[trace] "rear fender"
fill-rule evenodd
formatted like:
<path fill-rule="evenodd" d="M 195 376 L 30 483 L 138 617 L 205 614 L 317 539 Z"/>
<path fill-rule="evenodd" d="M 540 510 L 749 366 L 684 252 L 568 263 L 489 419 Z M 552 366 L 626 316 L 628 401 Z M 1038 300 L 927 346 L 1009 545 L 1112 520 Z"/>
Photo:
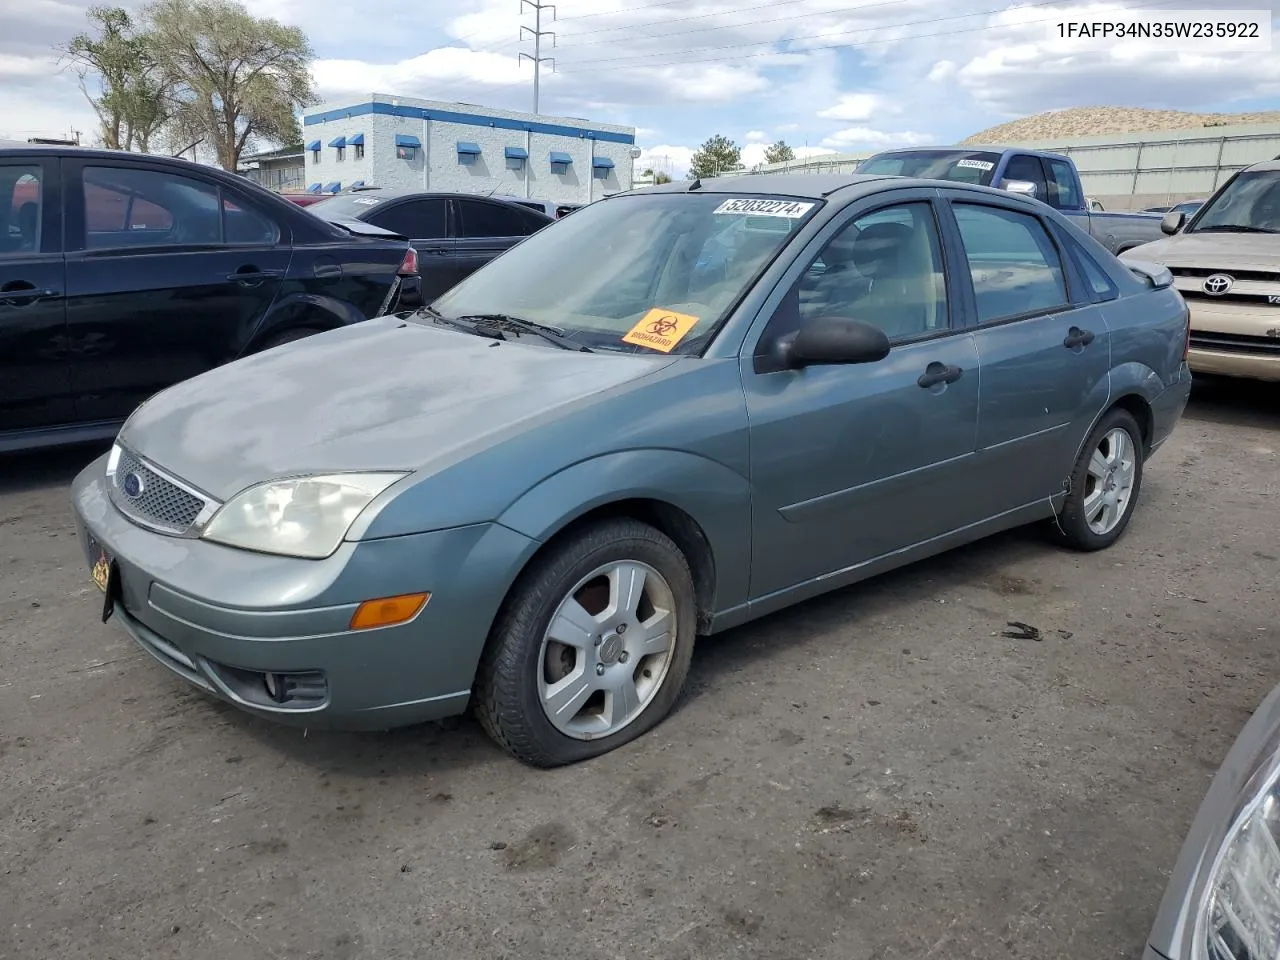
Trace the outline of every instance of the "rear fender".
<path fill-rule="evenodd" d="M 303 328 L 325 331 L 357 323 L 367 319 L 361 311 L 348 302 L 313 293 L 295 292 L 277 300 L 259 324 L 248 344 L 245 353 L 250 353 L 263 343 L 288 330 Z"/>
<path fill-rule="evenodd" d="M 572 465 L 537 484 L 514 501 L 499 517 L 500 524 L 543 544 L 575 521 L 597 509 L 626 500 L 651 500 L 680 509 L 699 526 L 710 548 L 714 567 L 715 593 L 709 608 L 714 613 L 746 602 L 750 568 L 751 491 L 747 479 L 722 464 L 691 453 L 671 450 L 642 449 L 608 454 Z"/>
<path fill-rule="evenodd" d="M 1150 418 L 1150 406 L 1166 387 L 1154 369 L 1136 362 L 1122 364 L 1111 371 L 1107 381 L 1099 381 L 1090 397 L 1090 404 L 1099 411 L 1081 438 L 1071 465 L 1067 466 L 1068 472 L 1084 450 L 1090 436 L 1100 421 L 1115 405 L 1126 397 L 1135 396 L 1145 403 Z M 1152 424 L 1149 418 L 1147 423 L 1139 423 L 1148 434 L 1146 439 L 1149 445 Z"/>

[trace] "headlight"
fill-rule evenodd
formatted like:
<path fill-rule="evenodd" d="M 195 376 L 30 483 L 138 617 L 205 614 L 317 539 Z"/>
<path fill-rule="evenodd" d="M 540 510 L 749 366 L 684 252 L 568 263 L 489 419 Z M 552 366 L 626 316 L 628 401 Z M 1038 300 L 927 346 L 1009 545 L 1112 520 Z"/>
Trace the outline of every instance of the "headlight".
<path fill-rule="evenodd" d="M 1280 766 L 1274 766 L 1231 826 L 1215 861 L 1198 921 L 1196 957 L 1200 960 L 1275 960 L 1280 954 L 1280 789 Z"/>
<path fill-rule="evenodd" d="M 326 558 L 337 549 L 358 515 L 376 497 L 405 474 L 380 472 L 326 475 L 270 481 L 248 489 L 232 499 L 219 509 L 201 535 L 205 539 L 253 551 L 312 559 Z"/>

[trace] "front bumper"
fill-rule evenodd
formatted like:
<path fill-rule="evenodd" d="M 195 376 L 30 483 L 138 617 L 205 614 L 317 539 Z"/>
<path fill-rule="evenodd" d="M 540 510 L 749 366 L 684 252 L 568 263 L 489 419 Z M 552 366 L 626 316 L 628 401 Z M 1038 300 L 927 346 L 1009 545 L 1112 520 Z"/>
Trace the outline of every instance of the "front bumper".
<path fill-rule="evenodd" d="M 1187 301 L 1191 314 L 1191 346 L 1189 359 L 1192 369 L 1199 373 L 1280 382 L 1280 307 L 1259 307 L 1194 298 Z"/>
<path fill-rule="evenodd" d="M 109 501 L 102 457 L 87 467 L 73 482 L 72 500 L 88 572 L 103 550 L 116 563 L 118 591 L 114 592 L 114 616 L 141 647 L 167 668 L 210 693 L 257 715 L 312 728 L 385 729 L 461 713 L 466 707 L 475 671 L 496 610 L 533 544 L 529 539 L 497 524 L 479 524 L 424 534 L 343 544 L 332 557 L 317 561 L 262 555 L 200 540 L 165 536 L 134 525 Z M 351 631 L 350 618 L 363 600 L 429 590 L 432 598 L 412 621 L 391 627 Z M 274 674 L 277 692 L 287 683 L 296 695 L 283 702 L 268 691 L 267 674 Z"/>

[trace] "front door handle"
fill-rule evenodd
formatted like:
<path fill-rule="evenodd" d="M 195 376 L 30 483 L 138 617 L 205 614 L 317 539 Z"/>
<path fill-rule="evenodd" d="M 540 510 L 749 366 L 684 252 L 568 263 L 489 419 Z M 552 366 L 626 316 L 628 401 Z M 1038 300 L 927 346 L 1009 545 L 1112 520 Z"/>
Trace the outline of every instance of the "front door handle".
<path fill-rule="evenodd" d="M 1063 342 L 1064 346 L 1070 349 L 1086 346 L 1092 343 L 1095 338 L 1095 334 L 1091 331 L 1072 326 Z"/>
<path fill-rule="evenodd" d="M 940 384 L 950 384 L 958 380 L 963 375 L 963 370 L 959 366 L 944 364 L 936 361 L 930 363 L 923 374 L 917 380 L 918 385 L 923 388 L 930 388 Z"/>

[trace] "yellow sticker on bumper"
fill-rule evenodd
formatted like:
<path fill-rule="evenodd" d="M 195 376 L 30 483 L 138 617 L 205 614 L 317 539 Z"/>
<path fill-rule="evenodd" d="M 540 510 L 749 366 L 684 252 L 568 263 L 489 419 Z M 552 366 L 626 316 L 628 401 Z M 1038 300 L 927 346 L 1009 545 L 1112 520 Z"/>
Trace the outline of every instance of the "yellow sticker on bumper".
<path fill-rule="evenodd" d="M 653 308 L 635 326 L 622 337 L 623 342 L 651 348 L 665 353 L 671 351 L 690 331 L 700 321 L 699 317 L 671 311 L 660 308 Z"/>

